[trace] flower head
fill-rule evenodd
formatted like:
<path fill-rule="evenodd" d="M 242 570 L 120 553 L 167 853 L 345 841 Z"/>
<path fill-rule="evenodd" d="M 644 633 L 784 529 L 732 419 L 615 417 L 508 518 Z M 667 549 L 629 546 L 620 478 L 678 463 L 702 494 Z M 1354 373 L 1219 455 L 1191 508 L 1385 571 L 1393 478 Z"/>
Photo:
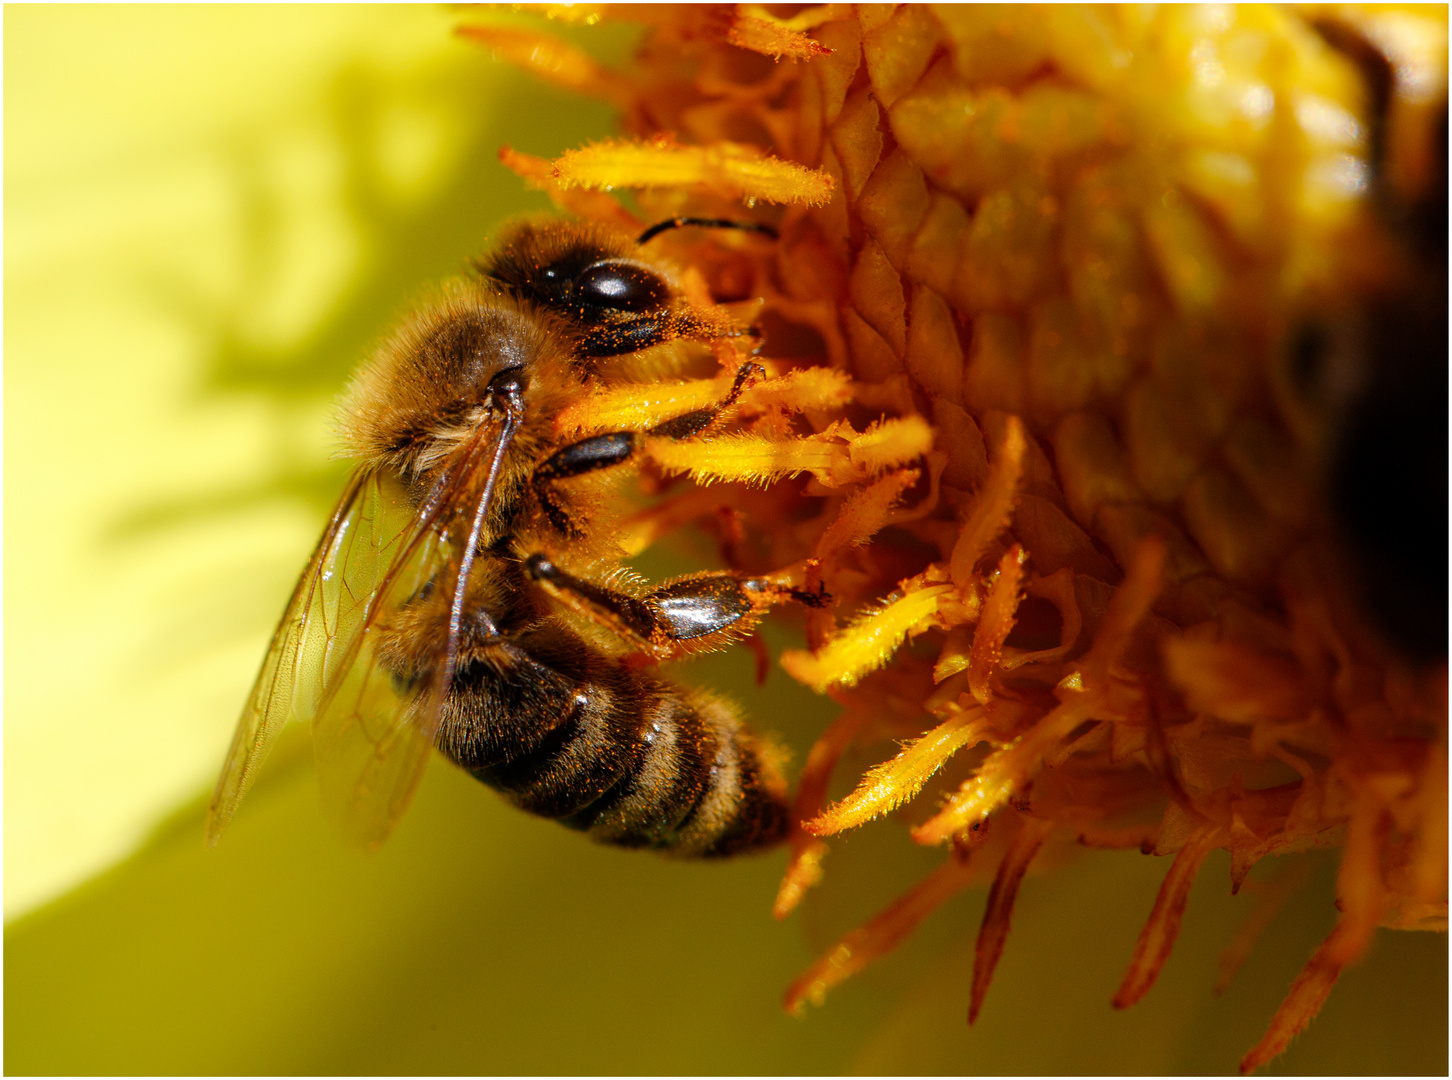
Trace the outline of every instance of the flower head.
<path fill-rule="evenodd" d="M 1337 922 L 1242 1065 L 1248 1071 L 1275 1057 L 1319 1009 L 1341 969 L 1362 954 L 1375 927 L 1446 928 L 1446 645 L 1418 663 L 1356 579 L 1385 570 L 1389 554 L 1347 558 L 1344 515 L 1332 504 L 1337 436 L 1354 413 L 1355 381 L 1305 333 L 1407 287 L 1429 255 L 1399 238 L 1392 207 L 1435 201 L 1435 152 L 1421 135 L 1446 91 L 1445 12 L 1339 16 L 1320 29 L 1281 9 L 815 6 L 786 19 L 747 6 L 655 9 L 635 64 L 610 73 L 518 31 L 467 30 L 512 61 L 620 105 L 626 137 L 581 148 L 550 164 L 507 150 L 503 160 L 571 213 L 633 227 L 674 215 L 751 216 L 776 227 L 777 245 L 664 237 L 716 299 L 758 299 L 765 360 L 802 387 L 707 467 L 662 459 L 662 468 L 716 481 L 800 480 L 736 503 L 779 563 L 802 561 L 831 604 L 806 616 L 806 647 L 781 656 L 786 671 L 844 706 L 807 757 L 795 801 L 799 826 L 776 909 L 784 917 L 823 875 L 829 837 L 910 803 L 911 841 L 944 846 L 943 865 L 830 950 L 788 990 L 790 1008 L 815 999 L 896 943 L 945 897 L 987 874 L 993 884 L 978 943 L 969 1014 L 976 1017 L 1005 942 L 1018 883 L 1046 844 L 1136 849 L 1173 859 L 1113 1004 L 1129 1007 L 1148 991 L 1174 944 L 1190 886 L 1210 851 L 1228 849 L 1236 888 L 1259 859 L 1321 847 L 1342 847 Z M 882 758 L 843 800 L 827 806 L 828 782 L 846 748 L 879 745 Z M 1364 57 L 1380 49 L 1391 75 L 1380 91 Z M 1408 508 L 1403 530 L 1446 528 Z M 633 190 L 638 215 L 606 193 Z"/>

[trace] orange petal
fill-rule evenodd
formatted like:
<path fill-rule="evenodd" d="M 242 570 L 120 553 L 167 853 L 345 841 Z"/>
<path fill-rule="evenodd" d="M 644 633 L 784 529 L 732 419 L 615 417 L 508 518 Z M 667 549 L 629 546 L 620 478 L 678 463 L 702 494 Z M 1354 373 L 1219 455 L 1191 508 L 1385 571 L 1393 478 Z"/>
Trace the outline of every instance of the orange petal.
<path fill-rule="evenodd" d="M 941 605 L 956 590 L 950 585 L 932 585 L 913 590 L 863 618 L 834 637 L 818 651 L 787 650 L 780 657 L 781 666 L 793 677 L 820 692 L 834 685 L 850 686 L 885 664 L 910 632 L 929 625 Z"/>
<path fill-rule="evenodd" d="M 1124 580 L 1111 597 L 1089 653 L 1083 666 L 1085 682 L 1097 686 L 1101 686 L 1129 643 L 1134 631 L 1149 611 L 1162 586 L 1166 551 L 1164 542 L 1158 535 L 1150 535 L 1140 542 L 1132 558 Z"/>
<path fill-rule="evenodd" d="M 917 794 L 929 778 L 958 750 L 980 740 L 985 734 L 988 725 L 982 709 L 972 708 L 959 713 L 919 738 L 910 742 L 892 759 L 869 770 L 853 793 L 804 826 L 812 835 L 825 836 L 858 826 L 907 802 Z"/>
<path fill-rule="evenodd" d="M 1248 1073 L 1263 1066 L 1284 1052 L 1293 1038 L 1301 1032 L 1320 1011 L 1345 965 L 1359 956 L 1365 945 L 1365 933 L 1349 919 L 1343 918 L 1298 975 L 1258 1044 L 1244 1056 L 1239 1066 L 1241 1073 Z"/>
<path fill-rule="evenodd" d="M 1191 887 L 1206 857 L 1222 843 L 1223 831 L 1218 825 L 1206 825 L 1196 831 L 1177 855 L 1159 890 L 1149 918 L 1140 935 L 1123 982 L 1113 999 L 1113 1006 L 1122 1009 L 1134 1004 L 1151 988 L 1170 953 L 1177 937 Z"/>
<path fill-rule="evenodd" d="M 757 5 L 742 5 L 743 10 L 734 17 L 727 33 L 727 39 L 731 44 L 772 57 L 777 60 L 784 58 L 805 60 L 832 53 L 831 49 L 795 29 L 788 23 L 771 16 L 765 9 Z"/>
<path fill-rule="evenodd" d="M 950 573 L 953 581 L 963 587 L 970 581 L 976 564 L 992 541 L 1008 524 L 1018 491 L 1027 445 L 1023 424 L 1016 415 L 1008 418 L 1003 443 L 954 546 L 950 559 Z"/>
<path fill-rule="evenodd" d="M 904 470 L 888 474 L 867 487 L 854 492 L 845 500 L 831 524 L 824 530 L 815 547 L 815 554 L 818 559 L 826 559 L 842 550 L 864 544 L 883 527 L 891 510 L 902 493 L 917 480 L 919 473 L 915 470 Z"/>
<path fill-rule="evenodd" d="M 991 888 L 977 940 L 968 1021 L 970 1025 L 976 1021 L 1004 946 L 1010 928 L 1012 911 L 1018 888 L 1030 863 L 1053 828 L 1053 823 L 1027 818 L 1004 855 Z"/>
<path fill-rule="evenodd" d="M 974 635 L 968 668 L 968 680 L 971 693 L 980 704 L 988 705 L 991 695 L 989 682 L 1001 659 L 1003 643 L 1013 628 L 1019 601 L 1025 555 L 1021 547 L 1015 544 L 1001 559 L 996 577 L 983 604 L 977 629 Z"/>
<path fill-rule="evenodd" d="M 800 902 L 807 890 L 818 883 L 824 875 L 820 863 L 829 850 L 828 845 L 808 835 L 803 842 L 795 844 L 773 904 L 773 917 L 779 920 L 786 918 Z"/>
<path fill-rule="evenodd" d="M 524 180 L 532 187 L 545 191 L 557 207 L 582 218 L 606 223 L 633 235 L 641 230 L 641 222 L 622 207 L 613 197 L 599 192 L 563 189 L 555 179 L 553 164 L 546 159 L 522 153 L 506 145 L 500 148 L 498 156 L 501 164 Z"/>
<path fill-rule="evenodd" d="M 697 482 L 734 481 L 763 485 L 807 471 L 832 487 L 854 475 L 848 457 L 847 446 L 834 438 L 769 439 L 750 434 L 739 433 L 721 436 L 706 442 L 684 441 L 652 436 L 645 440 L 645 452 L 668 472 L 688 473 Z"/>
<path fill-rule="evenodd" d="M 947 841 L 956 833 L 984 820 L 1003 805 L 1041 767 L 1044 755 L 1093 712 L 1100 700 L 1096 695 L 1078 694 L 1047 714 L 1028 732 L 1003 749 L 988 756 L 975 775 L 965 782 L 937 815 L 912 830 L 912 838 L 921 845 Z"/>
<path fill-rule="evenodd" d="M 970 876 L 967 862 L 955 854 L 948 861 L 877 915 L 865 925 L 846 934 L 789 987 L 784 997 L 784 1006 L 790 1012 L 799 1014 L 806 1002 L 821 1004 L 827 991 L 862 969 L 873 960 L 888 952 L 916 928 L 925 917 L 968 883 Z"/>
<path fill-rule="evenodd" d="M 933 679 L 935 684 L 941 683 L 959 672 L 967 669 L 970 661 L 972 641 L 977 626 L 965 625 L 956 625 L 947 635 L 933 670 Z"/>
<path fill-rule="evenodd" d="M 549 34 L 500 26 L 462 25 L 455 32 L 491 49 L 495 59 L 511 64 L 541 79 L 571 91 L 595 97 L 621 108 L 628 107 L 634 92 L 628 82 L 599 64 L 583 50 Z"/>
<path fill-rule="evenodd" d="M 1362 957 L 1384 912 L 1387 898 L 1380 877 L 1381 842 L 1390 822 L 1374 792 L 1367 790 L 1359 794 L 1349 823 L 1348 836 L 1337 883 L 1337 899 L 1343 913 L 1335 928 L 1298 975 L 1259 1043 L 1240 1062 L 1241 1072 L 1251 1072 L 1278 1056 L 1319 1012 L 1344 967 Z"/>
<path fill-rule="evenodd" d="M 832 178 L 822 171 L 765 155 L 748 145 L 719 141 L 707 146 L 683 146 L 663 137 L 644 141 L 608 140 L 567 152 L 554 162 L 555 175 L 562 184 L 589 188 L 702 186 L 732 197 L 784 204 L 822 205 L 830 199 L 834 186 Z"/>
<path fill-rule="evenodd" d="M 832 772 L 841 755 L 867 724 L 871 716 L 870 711 L 858 709 L 845 712 L 834 721 L 811 747 L 799 781 L 794 806 L 795 819 L 800 821 L 815 817 L 823 807 Z M 820 863 L 828 847 L 805 831 L 797 830 L 792 836 L 792 853 L 772 910 L 777 919 L 785 918 L 800 901 L 806 890 L 821 879 Z"/>
<path fill-rule="evenodd" d="M 807 367 L 790 370 L 781 375 L 755 383 L 742 392 L 738 405 L 745 412 L 760 411 L 770 407 L 786 408 L 793 411 L 830 409 L 842 407 L 851 400 L 851 380 L 845 372 L 823 367 Z M 734 351 L 730 359 L 738 359 Z"/>
<path fill-rule="evenodd" d="M 591 431 L 648 429 L 674 417 L 709 406 L 721 400 L 730 389 L 731 378 L 718 378 L 686 380 L 663 380 L 642 384 L 631 383 L 593 390 L 576 396 L 555 417 L 555 430 L 558 435 L 571 435 Z"/>
<path fill-rule="evenodd" d="M 1212 992 L 1218 995 L 1223 993 L 1245 962 L 1254 946 L 1289 897 L 1305 885 L 1309 878 L 1311 865 L 1308 861 L 1300 860 L 1285 867 L 1270 880 L 1264 883 L 1254 905 L 1229 945 L 1222 952 L 1218 961 L 1217 978 Z"/>
<path fill-rule="evenodd" d="M 911 463 L 933 449 L 933 429 L 923 417 L 915 415 L 878 421 L 861 434 L 852 439 L 850 445 L 851 461 L 870 475 L 876 475 L 888 469 Z"/>

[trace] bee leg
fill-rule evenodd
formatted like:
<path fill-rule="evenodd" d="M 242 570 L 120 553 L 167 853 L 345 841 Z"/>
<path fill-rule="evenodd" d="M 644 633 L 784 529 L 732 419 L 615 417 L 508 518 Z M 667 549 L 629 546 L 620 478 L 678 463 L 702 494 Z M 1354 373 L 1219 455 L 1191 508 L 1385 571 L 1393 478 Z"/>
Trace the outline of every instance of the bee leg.
<path fill-rule="evenodd" d="M 680 306 L 596 325 L 589 329 L 578 347 L 578 355 L 587 360 L 602 359 L 640 351 L 676 339 L 703 341 L 743 336 L 748 330 L 723 312 Z"/>
<path fill-rule="evenodd" d="M 570 538 L 577 538 L 581 534 L 553 494 L 552 485 L 554 481 L 614 466 L 629 460 L 637 448 L 636 434 L 627 430 L 593 436 L 562 448 L 539 464 L 532 474 L 531 485 L 547 518 L 557 531 Z"/>
<path fill-rule="evenodd" d="M 553 494 L 552 485 L 555 481 L 614 466 L 628 461 L 639 447 L 635 431 L 619 431 L 590 437 L 564 447 L 540 463 L 532 473 L 531 484 L 546 516 L 557 531 L 570 538 L 576 538 L 581 534 Z M 736 402 L 747 387 L 765 375 L 765 370 L 753 361 L 741 365 L 728 393 L 717 403 L 682 415 L 651 429 L 646 433 L 679 440 L 695 436 L 707 430 Z"/>
<path fill-rule="evenodd" d="M 744 390 L 766 375 L 765 369 L 759 364 L 748 361 L 739 367 L 731 388 L 719 402 L 674 418 L 651 429 L 648 433 L 679 440 L 699 435 L 706 431 L 737 401 Z"/>
<path fill-rule="evenodd" d="M 526 572 L 556 598 L 579 613 L 607 627 L 626 640 L 637 642 L 644 651 L 661 660 L 713 646 L 728 638 L 747 634 L 767 608 L 789 600 L 817 606 L 825 601 L 825 594 L 794 588 L 783 575 L 753 576 L 731 571 L 706 572 L 685 577 L 657 586 L 639 598 L 620 593 L 567 573 L 542 554 L 531 555 L 525 562 Z"/>
<path fill-rule="evenodd" d="M 676 332 L 671 318 L 667 315 L 649 315 L 643 317 L 597 326 L 589 330 L 580 344 L 579 353 L 591 359 L 607 358 L 635 352 L 672 340 L 681 335 Z"/>

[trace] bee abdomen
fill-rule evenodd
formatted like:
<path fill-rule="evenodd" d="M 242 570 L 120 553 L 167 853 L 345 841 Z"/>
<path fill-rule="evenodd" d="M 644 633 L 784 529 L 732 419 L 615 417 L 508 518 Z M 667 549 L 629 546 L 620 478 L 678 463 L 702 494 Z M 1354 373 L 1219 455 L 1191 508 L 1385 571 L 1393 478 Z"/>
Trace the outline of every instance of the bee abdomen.
<path fill-rule="evenodd" d="M 524 810 L 583 831 L 599 842 L 661 850 L 684 857 L 722 856 L 769 845 L 784 837 L 788 823 L 785 789 L 770 746 L 741 725 L 726 705 L 626 668 L 599 654 L 587 654 L 582 664 L 543 663 L 519 650 L 505 672 L 491 666 L 484 677 L 458 680 L 439 743 L 441 749 L 480 780 L 501 791 Z M 559 666 L 583 668 L 564 674 Z"/>
<path fill-rule="evenodd" d="M 680 856 L 715 857 L 769 845 L 784 837 L 788 822 L 783 785 L 768 747 L 739 723 L 728 707 L 700 694 L 688 694 L 675 687 L 656 683 L 645 700 L 637 739 L 642 751 L 636 767 L 605 795 L 579 811 L 566 822 L 604 843 L 662 849 Z"/>

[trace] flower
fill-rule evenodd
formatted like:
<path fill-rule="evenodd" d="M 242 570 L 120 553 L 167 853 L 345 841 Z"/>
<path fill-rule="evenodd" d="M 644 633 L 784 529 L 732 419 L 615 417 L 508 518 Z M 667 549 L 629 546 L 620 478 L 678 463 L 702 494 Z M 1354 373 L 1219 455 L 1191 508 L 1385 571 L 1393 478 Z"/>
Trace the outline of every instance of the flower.
<path fill-rule="evenodd" d="M 674 215 L 739 216 L 742 204 L 781 235 L 771 250 L 721 238 L 677 248 L 716 298 L 762 297 L 756 316 L 779 374 L 829 369 L 851 375 L 850 402 L 837 410 L 804 407 L 812 434 L 764 456 L 717 468 L 712 453 L 668 466 L 703 479 L 763 481 L 806 471 L 787 498 L 736 501 L 778 561 L 809 559 L 833 606 L 806 616 L 806 647 L 780 657 L 786 671 L 844 706 L 807 758 L 795 803 L 801 824 L 776 904 L 783 917 L 823 878 L 828 838 L 907 804 L 913 842 L 945 846 L 942 866 L 829 950 L 787 991 L 788 1008 L 815 999 L 894 945 L 948 895 L 987 875 L 993 883 L 978 943 L 968 1017 L 976 1017 L 1003 949 L 1019 882 L 1043 849 L 1069 843 L 1174 856 L 1113 1004 L 1126 1008 L 1148 992 L 1172 948 L 1195 876 L 1211 851 L 1228 849 L 1235 889 L 1259 860 L 1320 847 L 1342 848 L 1337 921 L 1242 1064 L 1247 1072 L 1275 1058 L 1318 1011 L 1343 967 L 1361 956 L 1375 927 L 1446 929 L 1446 646 L 1408 647 L 1405 609 L 1369 602 L 1357 576 L 1393 574 L 1390 550 L 1348 555 L 1348 512 L 1323 494 L 1340 483 L 1336 438 L 1357 421 L 1355 398 L 1304 331 L 1380 303 L 1406 307 L 1427 256 L 1397 233 L 1395 208 L 1438 202 L 1427 139 L 1446 91 L 1445 12 L 1353 13 L 1322 20 L 1268 8 L 1096 9 L 822 5 L 785 18 L 747 6 L 653 8 L 634 63 L 608 71 L 536 34 L 471 25 L 465 33 L 544 77 L 616 103 L 627 137 L 582 147 L 551 163 L 506 150 L 501 159 L 570 212 L 632 227 Z M 845 750 L 906 739 L 839 801 L 827 806 L 828 784 Z M 610 18 L 603 7 L 546 10 L 559 17 Z M 876 466 L 859 461 L 875 431 L 884 453 Z M 1436 529 L 1409 506 L 1400 529 Z M 634 190 L 638 214 L 606 193 Z"/>

